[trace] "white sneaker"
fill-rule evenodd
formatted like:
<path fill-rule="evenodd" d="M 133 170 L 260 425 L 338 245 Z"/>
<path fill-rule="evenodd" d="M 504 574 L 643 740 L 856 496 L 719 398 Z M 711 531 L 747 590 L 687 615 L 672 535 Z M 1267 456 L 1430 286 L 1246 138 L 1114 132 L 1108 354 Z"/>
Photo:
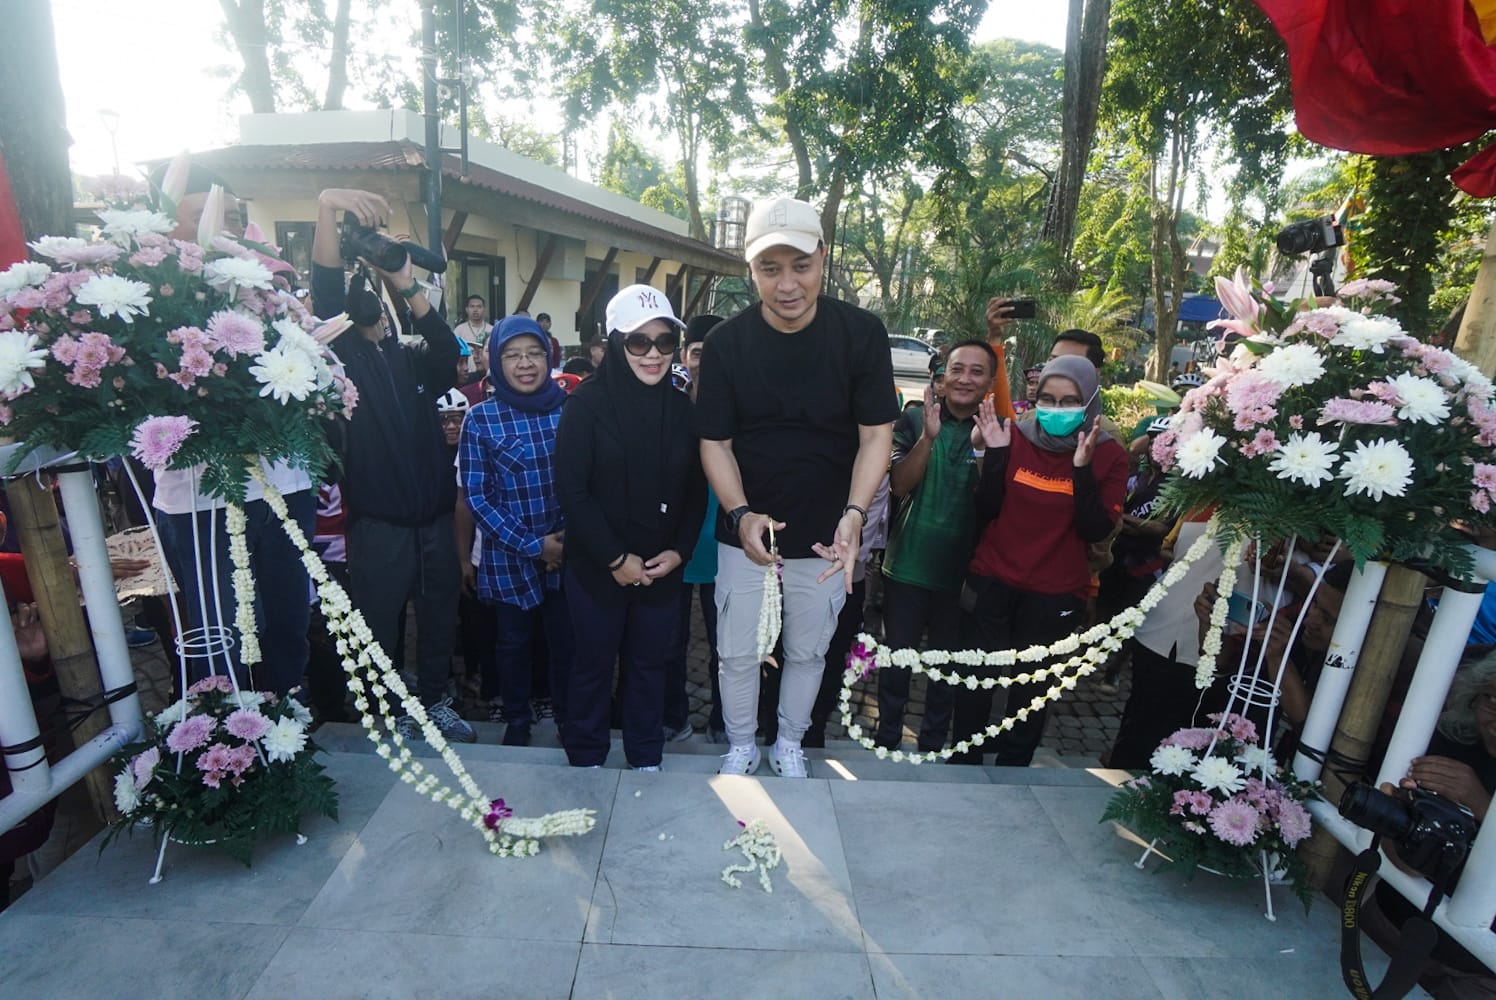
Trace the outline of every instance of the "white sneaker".
<path fill-rule="evenodd" d="M 798 744 L 791 744 L 777 738 L 769 753 L 770 764 L 775 773 L 784 778 L 808 778 L 807 763 L 802 747 Z"/>
<path fill-rule="evenodd" d="M 761 755 L 758 746 L 751 744 L 746 746 L 736 746 L 730 747 L 729 752 L 721 757 L 724 762 L 719 769 L 719 774 L 748 775 L 755 773 L 761 764 Z"/>
<path fill-rule="evenodd" d="M 645 766 L 633 768 L 636 772 L 660 772 L 662 768 L 658 765 L 651 765 L 649 766 Z"/>

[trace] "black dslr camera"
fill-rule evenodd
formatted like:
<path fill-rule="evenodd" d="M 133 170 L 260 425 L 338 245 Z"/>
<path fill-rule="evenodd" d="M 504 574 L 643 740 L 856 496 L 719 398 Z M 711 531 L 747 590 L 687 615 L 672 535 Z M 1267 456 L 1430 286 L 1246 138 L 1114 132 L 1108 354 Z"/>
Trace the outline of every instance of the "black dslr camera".
<path fill-rule="evenodd" d="M 1401 789 L 1391 796 L 1369 785 L 1357 783 L 1347 786 L 1339 805 L 1339 812 L 1345 819 L 1392 841 L 1401 859 L 1422 874 L 1436 887 L 1450 888 L 1463 866 L 1479 826 L 1470 810 L 1436 793 L 1419 789 Z"/>
<path fill-rule="evenodd" d="M 1276 244 L 1279 251 L 1286 255 L 1313 254 L 1344 245 L 1345 239 L 1343 229 L 1333 216 L 1324 216 L 1291 224 L 1282 229 L 1276 237 Z"/>
<path fill-rule="evenodd" d="M 380 270 L 391 272 L 400 271 L 408 257 L 412 264 L 433 273 L 444 273 L 448 263 L 444 256 L 410 241 L 396 241 L 372 228 L 361 225 L 350 211 L 346 215 L 341 229 L 340 250 L 342 257 L 351 266 L 361 257 Z"/>

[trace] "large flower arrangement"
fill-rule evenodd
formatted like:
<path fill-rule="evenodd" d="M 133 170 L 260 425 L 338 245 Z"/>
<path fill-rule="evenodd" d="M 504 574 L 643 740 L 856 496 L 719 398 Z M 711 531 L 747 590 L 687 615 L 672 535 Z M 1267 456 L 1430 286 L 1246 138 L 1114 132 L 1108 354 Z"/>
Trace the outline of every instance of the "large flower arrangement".
<path fill-rule="evenodd" d="M 1293 849 L 1311 833 L 1311 818 L 1302 804 L 1312 789 L 1277 767 L 1266 750 L 1260 746 L 1255 724 L 1236 714 L 1208 716 L 1214 727 L 1180 729 L 1164 740 L 1151 757 L 1149 774 L 1132 779 L 1114 794 L 1101 820 L 1121 822 L 1162 848 L 1168 858 L 1162 869 L 1181 869 L 1191 876 L 1200 868 L 1232 878 L 1249 879 L 1275 874 L 1287 879 L 1307 910 L 1312 896 L 1304 865 Z"/>
<path fill-rule="evenodd" d="M 278 833 L 299 833 L 300 818 L 311 812 L 337 819 L 337 796 L 330 778 L 313 758 L 317 750 L 306 732 L 311 713 L 293 697 L 233 689 L 227 676 L 212 676 L 189 687 L 186 696 L 149 721 L 146 740 L 126 746 L 116 756 L 115 803 L 121 815 L 102 844 L 148 820 L 157 838 L 165 834 L 182 843 L 215 845 L 249 866 L 256 841 Z"/>
<path fill-rule="evenodd" d="M 206 236 L 209 246 L 168 238 L 172 220 L 154 211 L 105 210 L 101 240 L 48 236 L 31 245 L 40 260 L 20 262 L 0 273 L 0 430 L 25 443 L 14 463 L 35 447 L 49 445 L 95 457 L 131 452 L 152 469 L 181 468 L 204 462 L 204 492 L 240 499 L 250 463 L 258 456 L 320 471 L 332 458 L 321 421 L 351 414 L 358 395 L 323 345 L 348 326 L 344 317 L 320 325 L 276 272 L 285 266 L 251 245 L 223 235 Z"/>
<path fill-rule="evenodd" d="M 1217 279 L 1218 297 L 1234 318 L 1219 324 L 1245 336 L 1206 384 L 1186 395 L 1170 429 L 1155 440 L 1154 455 L 1173 475 L 1164 496 L 1176 511 L 1215 506 L 1226 528 L 1270 542 L 1294 535 L 1315 539 L 1327 533 L 1341 539 L 1355 559 L 1425 560 L 1433 567 L 1462 575 L 1470 569 L 1469 540 L 1454 524 L 1490 526 L 1496 491 L 1496 410 L 1491 381 L 1472 365 L 1448 351 L 1419 342 L 1380 310 L 1396 301 L 1391 283 L 1364 279 L 1343 284 L 1336 305 L 1276 301 L 1269 288 L 1249 282 L 1238 272 L 1235 280 Z"/>

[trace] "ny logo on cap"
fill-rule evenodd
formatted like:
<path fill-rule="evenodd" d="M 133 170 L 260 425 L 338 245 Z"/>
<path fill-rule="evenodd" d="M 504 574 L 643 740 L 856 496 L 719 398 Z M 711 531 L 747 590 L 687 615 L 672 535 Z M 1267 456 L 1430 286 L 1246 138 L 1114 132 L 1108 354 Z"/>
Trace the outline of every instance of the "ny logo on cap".
<path fill-rule="evenodd" d="M 653 291 L 641 291 L 638 296 L 641 308 L 659 308 L 656 295 Z"/>

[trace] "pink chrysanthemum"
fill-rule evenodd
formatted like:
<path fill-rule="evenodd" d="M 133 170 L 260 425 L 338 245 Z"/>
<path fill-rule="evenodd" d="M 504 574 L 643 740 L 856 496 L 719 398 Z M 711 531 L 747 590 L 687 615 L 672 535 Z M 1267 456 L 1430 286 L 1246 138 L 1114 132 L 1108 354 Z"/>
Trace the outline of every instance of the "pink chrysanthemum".
<path fill-rule="evenodd" d="M 229 311 L 219 311 L 208 320 L 207 332 L 213 346 L 226 352 L 231 356 L 252 355 L 260 353 L 265 347 L 264 327 L 261 323 L 240 313 Z"/>
<path fill-rule="evenodd" d="M 147 417 L 137 425 L 131 439 L 132 454 L 150 469 L 157 471 L 165 469 L 185 441 L 198 428 L 198 422 L 185 416 Z"/>
<path fill-rule="evenodd" d="M 193 683 L 188 689 L 188 696 L 211 692 L 229 693 L 233 691 L 232 681 L 226 675 L 214 674 Z"/>
<path fill-rule="evenodd" d="M 1285 842 L 1292 847 L 1307 838 L 1312 832 L 1311 817 L 1301 804 L 1292 800 L 1285 799 L 1280 803 L 1277 820 L 1279 830 Z"/>
<path fill-rule="evenodd" d="M 152 779 L 155 768 L 160 761 L 161 755 L 159 748 L 153 746 L 134 757 L 129 764 L 134 784 L 137 790 L 144 789 Z"/>
<path fill-rule="evenodd" d="M 167 736 L 166 744 L 169 749 L 175 752 L 189 752 L 204 744 L 209 736 L 216 727 L 216 720 L 207 715 L 194 715 L 177 724 Z"/>
<path fill-rule="evenodd" d="M 1367 425 L 1396 425 L 1393 407 L 1387 403 L 1372 401 L 1361 401 L 1342 398 L 1336 398 L 1327 402 L 1321 411 L 1318 423 L 1322 425 L 1329 423 L 1345 423 Z"/>
<path fill-rule="evenodd" d="M 1216 730 L 1205 728 L 1185 728 L 1176 731 L 1164 740 L 1163 744 L 1183 747 L 1188 749 L 1197 750 L 1203 749 L 1208 746 L 1216 735 Z"/>
<path fill-rule="evenodd" d="M 1209 815 L 1209 823 L 1212 830 L 1223 842 L 1237 846 L 1248 846 L 1256 839 L 1260 815 L 1258 811 L 1244 801 L 1234 798 L 1215 807 Z"/>
<path fill-rule="evenodd" d="M 225 721 L 225 727 L 230 734 L 247 741 L 257 740 L 269 730 L 270 724 L 264 715 L 252 709 L 238 709 L 230 714 Z"/>

